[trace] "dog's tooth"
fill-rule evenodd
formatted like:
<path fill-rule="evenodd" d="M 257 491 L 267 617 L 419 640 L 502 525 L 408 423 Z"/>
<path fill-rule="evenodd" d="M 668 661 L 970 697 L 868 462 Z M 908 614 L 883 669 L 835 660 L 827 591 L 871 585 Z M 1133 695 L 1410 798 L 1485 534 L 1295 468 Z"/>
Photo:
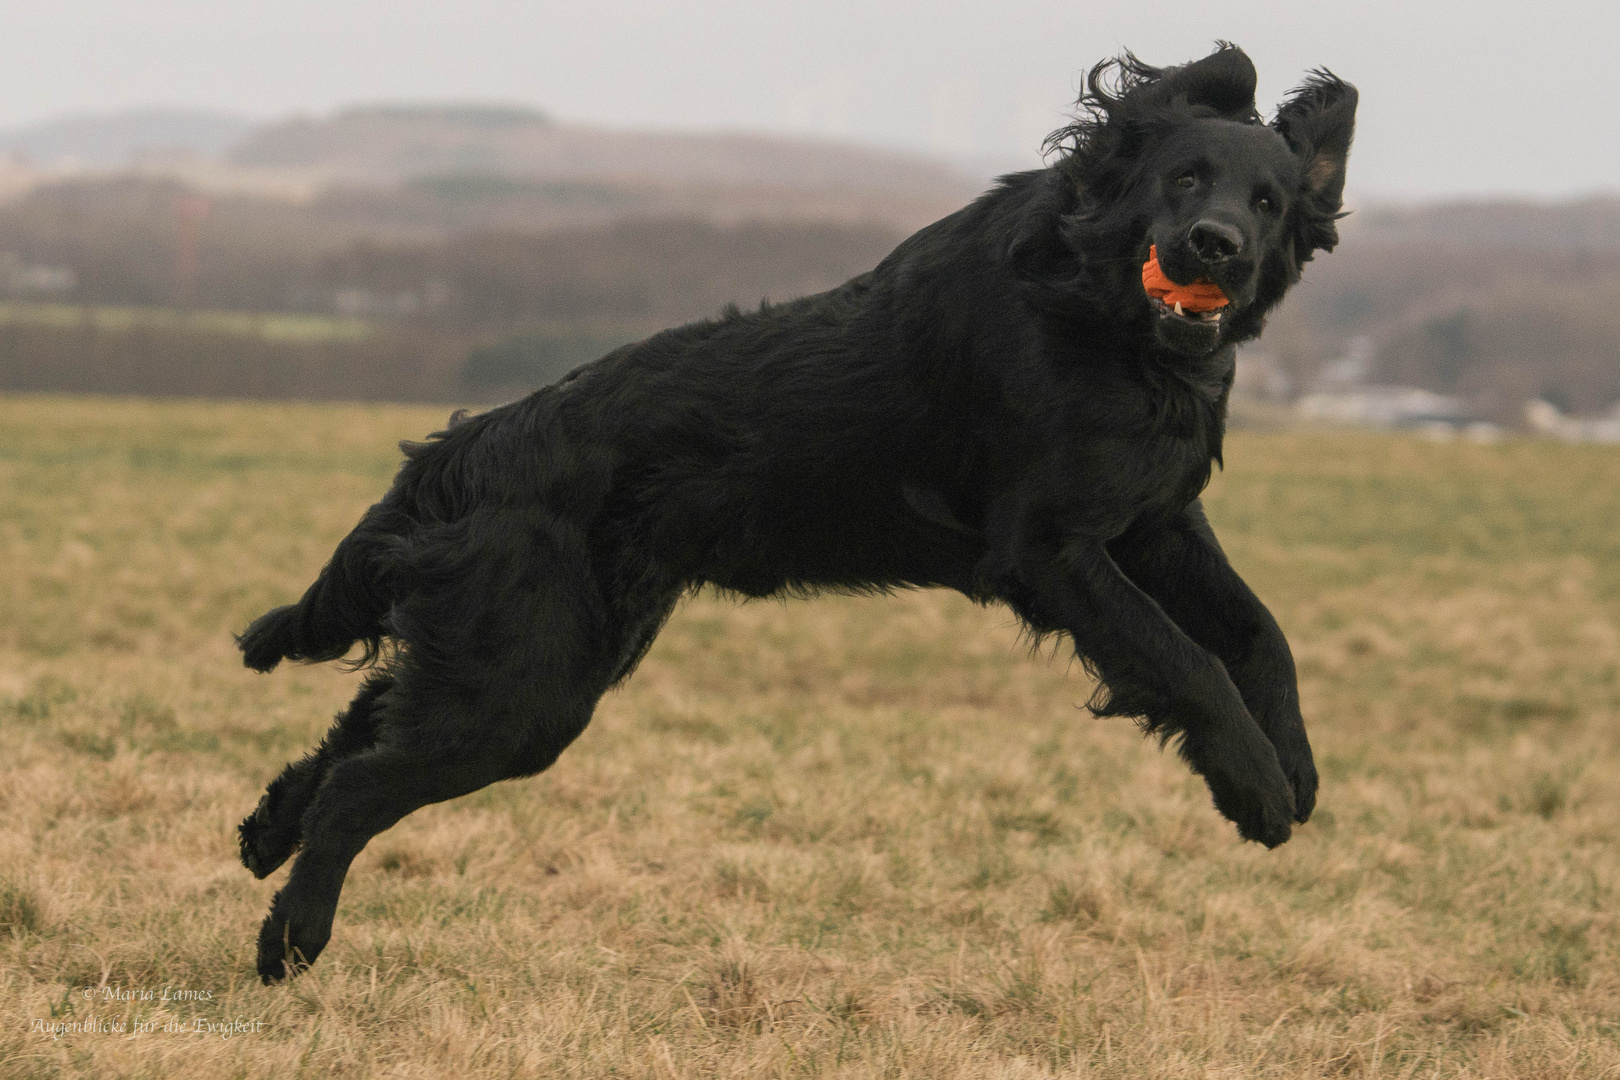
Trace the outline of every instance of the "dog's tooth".
<path fill-rule="evenodd" d="M 1181 302 L 1177 301 L 1174 306 L 1175 313 L 1179 316 L 1184 314 Z"/>

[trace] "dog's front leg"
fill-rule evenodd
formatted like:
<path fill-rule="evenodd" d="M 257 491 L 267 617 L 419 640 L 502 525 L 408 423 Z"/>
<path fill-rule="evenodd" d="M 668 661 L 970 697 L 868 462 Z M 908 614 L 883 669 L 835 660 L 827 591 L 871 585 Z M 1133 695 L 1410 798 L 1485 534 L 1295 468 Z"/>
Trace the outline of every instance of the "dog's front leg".
<path fill-rule="evenodd" d="M 1288 840 L 1295 809 L 1292 791 L 1270 741 L 1253 719 L 1222 663 L 1188 636 L 1162 609 L 1118 568 L 1101 540 L 1074 539 L 1053 550 L 1029 544 L 1014 557 L 1019 586 L 1014 606 L 1037 627 L 1063 629 L 1072 635 L 1078 652 L 1093 665 L 1108 690 L 1112 704 L 1098 708 L 1099 713 L 1141 715 L 1149 729 L 1167 738 L 1180 733 L 1180 753 L 1205 778 L 1220 812 L 1235 823 L 1244 837 L 1274 847 Z"/>
<path fill-rule="evenodd" d="M 1221 659 L 1252 715 L 1272 742 L 1295 797 L 1295 821 L 1306 822 L 1315 806 L 1318 777 L 1300 708 L 1295 666 L 1289 645 L 1274 617 L 1228 562 L 1197 500 L 1170 524 L 1135 530 L 1109 544 L 1109 551 L 1125 574 L 1154 600 L 1194 641 Z"/>

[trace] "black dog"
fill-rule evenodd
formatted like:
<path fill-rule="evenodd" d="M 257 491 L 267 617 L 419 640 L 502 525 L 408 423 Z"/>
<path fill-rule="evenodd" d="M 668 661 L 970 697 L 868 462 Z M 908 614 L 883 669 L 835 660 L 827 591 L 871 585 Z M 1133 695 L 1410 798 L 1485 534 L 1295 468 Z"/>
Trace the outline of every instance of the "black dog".
<path fill-rule="evenodd" d="M 1155 70 L 1128 56 L 1092 69 L 1077 122 L 1053 136 L 1056 165 L 1008 177 L 972 205 L 909 238 L 875 269 L 826 294 L 670 330 L 583 367 L 556 385 L 410 445 L 394 486 L 349 535 L 300 602 L 263 615 L 239 639 L 249 667 L 339 659 L 358 641 L 380 665 L 317 750 L 278 777 L 240 830 L 242 861 L 261 879 L 303 847 L 260 932 L 257 969 L 268 982 L 314 960 L 327 942 L 346 870 L 369 840 L 417 808 L 546 769 L 585 727 L 601 694 L 631 673 L 681 596 L 703 582 L 746 596 L 937 585 L 1008 604 L 1035 633 L 1065 633 L 1102 682 L 1095 712 L 1139 717 L 1148 731 L 1171 738 L 1244 837 L 1275 847 L 1311 814 L 1318 782 L 1299 709 L 1293 660 L 1279 626 L 1225 560 L 1196 499 L 1220 458 L 1234 343 L 1252 338 L 1315 251 L 1334 247 L 1357 92 L 1327 72 L 1314 74 L 1265 127 L 1254 108 L 1255 69 L 1241 50 L 1228 46 L 1183 67 Z M 1215 312 L 1191 313 L 1145 294 L 1142 268 L 1152 249 L 1173 283 L 1212 282 L 1229 302 Z"/>

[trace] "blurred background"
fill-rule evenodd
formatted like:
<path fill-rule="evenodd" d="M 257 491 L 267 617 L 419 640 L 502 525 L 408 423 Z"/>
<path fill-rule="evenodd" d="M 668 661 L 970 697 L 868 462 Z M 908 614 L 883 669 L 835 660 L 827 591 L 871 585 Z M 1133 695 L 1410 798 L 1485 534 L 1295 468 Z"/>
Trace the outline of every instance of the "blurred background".
<path fill-rule="evenodd" d="M 0 390 L 225 397 L 490 403 L 515 396 L 620 343 L 721 309 L 825 289 L 877 262 L 902 236 L 965 204 L 1002 172 L 1040 166 L 1043 136 L 1064 122 L 1085 68 L 1128 47 L 1153 64 L 1183 63 L 1230 39 L 1256 59 L 1267 110 L 1311 67 L 1328 66 L 1363 91 L 1342 248 L 1318 261 L 1240 367 L 1238 418 L 1255 426 L 1315 420 L 1491 438 L 1514 429 L 1585 441 L 1620 441 L 1620 143 L 1612 135 L 1620 9 L 1611 4 L 1181 4 L 825 2 L 814 4 L 417 2 L 87 3 L 0 5 Z"/>

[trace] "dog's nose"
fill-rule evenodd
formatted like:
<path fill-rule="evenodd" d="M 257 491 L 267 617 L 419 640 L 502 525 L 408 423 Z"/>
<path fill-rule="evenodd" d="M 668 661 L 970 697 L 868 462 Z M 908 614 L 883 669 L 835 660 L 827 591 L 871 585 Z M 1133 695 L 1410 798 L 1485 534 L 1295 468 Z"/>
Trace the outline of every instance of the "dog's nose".
<path fill-rule="evenodd" d="M 1231 225 L 1205 218 L 1190 229 L 1189 243 L 1196 255 L 1207 264 L 1220 263 L 1240 253 L 1244 245 L 1244 237 L 1240 230 Z"/>

